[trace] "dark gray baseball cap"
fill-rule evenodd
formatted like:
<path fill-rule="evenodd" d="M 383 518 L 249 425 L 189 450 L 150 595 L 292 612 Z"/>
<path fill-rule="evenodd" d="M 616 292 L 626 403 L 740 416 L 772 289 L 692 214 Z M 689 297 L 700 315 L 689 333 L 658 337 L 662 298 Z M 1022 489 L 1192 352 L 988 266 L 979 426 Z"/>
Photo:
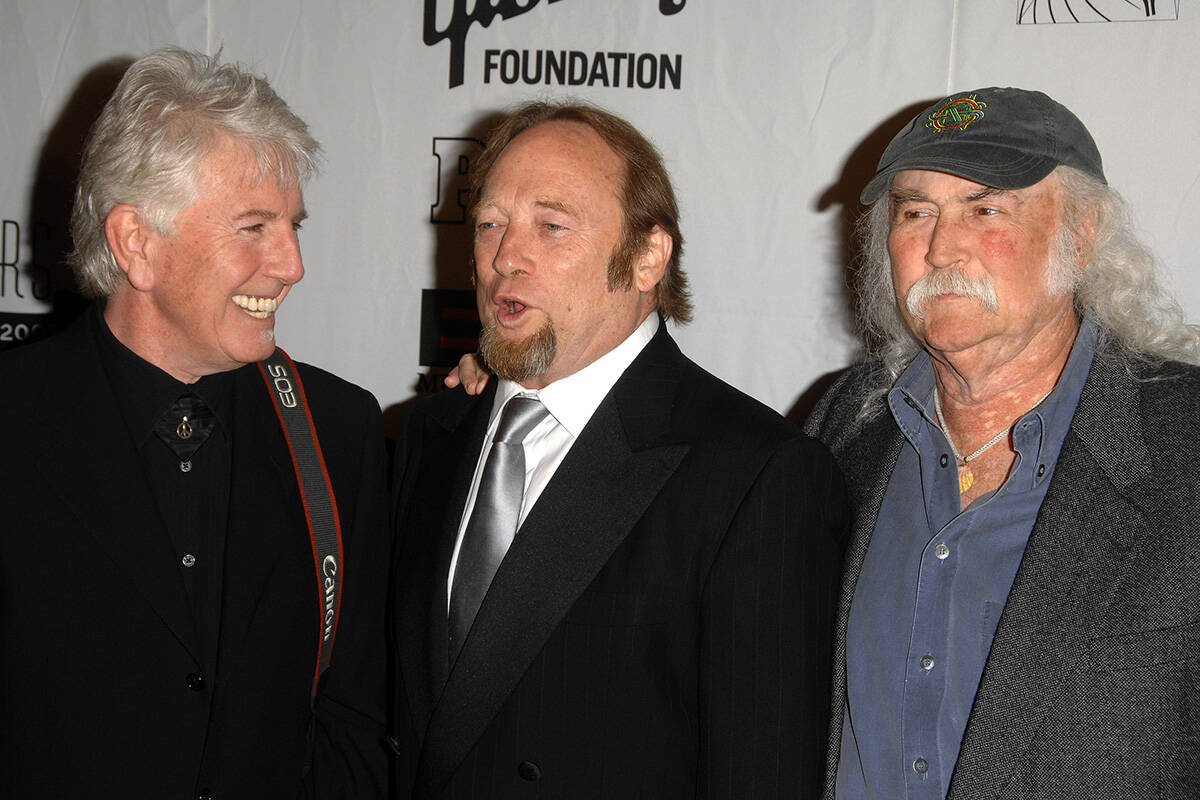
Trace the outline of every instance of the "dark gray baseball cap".
<path fill-rule="evenodd" d="M 887 191 L 895 174 L 903 170 L 922 169 L 944 172 L 1000 189 L 1023 189 L 1040 181 L 1059 165 L 1074 167 L 1106 183 L 1099 152 L 1087 128 L 1071 111 L 1041 92 L 1014 88 L 989 87 L 950 95 L 921 112 L 890 142 L 879 163 L 876 175 L 861 192 L 860 201 L 869 205 Z"/>

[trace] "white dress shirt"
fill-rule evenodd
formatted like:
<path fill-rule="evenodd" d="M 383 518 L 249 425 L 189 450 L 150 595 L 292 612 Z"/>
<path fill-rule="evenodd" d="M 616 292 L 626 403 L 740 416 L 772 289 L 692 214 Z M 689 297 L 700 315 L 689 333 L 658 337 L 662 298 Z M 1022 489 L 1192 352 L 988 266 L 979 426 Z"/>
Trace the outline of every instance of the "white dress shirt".
<path fill-rule="evenodd" d="M 580 370 L 539 390 L 527 389 L 509 380 L 501 380 L 497 388 L 488 427 L 460 523 L 447 579 L 447 595 L 449 599 L 464 532 L 474 506 L 481 476 L 504 405 L 513 397 L 519 395 L 538 398 L 550 413 L 523 441 L 526 468 L 524 495 L 518 522 L 519 528 L 598 406 L 627 368 L 654 336 L 660 324 L 658 313 L 652 313 L 630 336 L 615 348 Z"/>

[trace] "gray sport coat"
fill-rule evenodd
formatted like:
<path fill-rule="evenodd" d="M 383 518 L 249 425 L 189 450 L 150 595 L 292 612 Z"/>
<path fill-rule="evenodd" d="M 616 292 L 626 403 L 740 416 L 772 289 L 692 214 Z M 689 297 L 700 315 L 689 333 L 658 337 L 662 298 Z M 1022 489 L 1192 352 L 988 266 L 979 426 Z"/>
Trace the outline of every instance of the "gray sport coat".
<path fill-rule="evenodd" d="M 1136 369 L 1136 374 L 1097 352 L 996 633 L 968 722 L 949 792 L 951 800 L 1017 798 L 1130 798 L 1195 800 L 1200 794 L 1200 491 L 1196 476 L 1200 442 L 1200 368 L 1174 363 Z M 804 427 L 831 449 L 845 476 L 855 518 L 847 554 L 838 611 L 825 797 L 833 798 L 846 696 L 846 633 L 851 601 L 891 473 L 904 437 L 887 411 L 868 420 L 855 419 L 877 363 L 853 367 L 829 390 Z"/>

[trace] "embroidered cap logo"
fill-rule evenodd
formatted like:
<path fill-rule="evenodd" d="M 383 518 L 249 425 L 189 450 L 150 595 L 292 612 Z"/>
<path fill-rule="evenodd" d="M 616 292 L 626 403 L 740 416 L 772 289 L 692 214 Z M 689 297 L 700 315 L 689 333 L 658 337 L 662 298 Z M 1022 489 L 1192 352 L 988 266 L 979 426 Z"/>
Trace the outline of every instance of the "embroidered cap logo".
<path fill-rule="evenodd" d="M 932 113 L 928 116 L 926 126 L 938 132 L 957 130 L 963 130 L 984 117 L 987 103 L 976 99 L 977 95 L 973 94 L 966 97 L 948 99 Z"/>

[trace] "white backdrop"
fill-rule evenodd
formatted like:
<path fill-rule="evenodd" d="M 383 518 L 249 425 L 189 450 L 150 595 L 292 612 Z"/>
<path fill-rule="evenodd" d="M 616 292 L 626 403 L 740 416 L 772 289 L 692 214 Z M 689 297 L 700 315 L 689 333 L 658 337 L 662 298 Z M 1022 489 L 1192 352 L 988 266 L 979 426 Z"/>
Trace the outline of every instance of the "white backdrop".
<path fill-rule="evenodd" d="M 1194 268 L 1200 244 L 1200 95 L 1190 83 L 1200 71 L 1200 7 L 1177 0 L 908 0 L 613 0 L 603 3 L 578 0 L 132 0 L 0 0 L 0 280 L 0 340 L 16 338 L 56 301 L 47 280 L 65 243 L 65 213 L 83 130 L 128 59 L 168 43 L 215 53 L 265 74 L 326 148 L 324 170 L 305 192 L 310 215 L 301 238 L 308 275 L 279 313 L 278 340 L 294 357 L 320 365 L 368 388 L 387 409 L 414 397 L 429 370 L 418 363 L 421 291 L 434 288 L 467 288 L 467 229 L 456 218 L 460 157 L 470 158 L 489 114 L 526 98 L 571 96 L 598 103 L 631 119 L 663 150 L 681 199 L 687 268 L 696 294 L 696 322 L 674 331 L 685 351 L 713 372 L 786 414 L 811 402 L 814 381 L 852 361 L 855 349 L 843 286 L 847 223 L 861 188 L 890 137 L 920 107 L 949 92 L 994 84 L 1042 89 L 1078 113 L 1098 141 L 1110 182 L 1129 197 L 1144 236 L 1162 257 L 1173 289 L 1191 321 L 1200 321 L 1200 279 Z M 568 65 L 561 82 L 537 57 L 548 51 Z M 461 57 L 462 83 L 451 87 L 453 63 Z"/>

